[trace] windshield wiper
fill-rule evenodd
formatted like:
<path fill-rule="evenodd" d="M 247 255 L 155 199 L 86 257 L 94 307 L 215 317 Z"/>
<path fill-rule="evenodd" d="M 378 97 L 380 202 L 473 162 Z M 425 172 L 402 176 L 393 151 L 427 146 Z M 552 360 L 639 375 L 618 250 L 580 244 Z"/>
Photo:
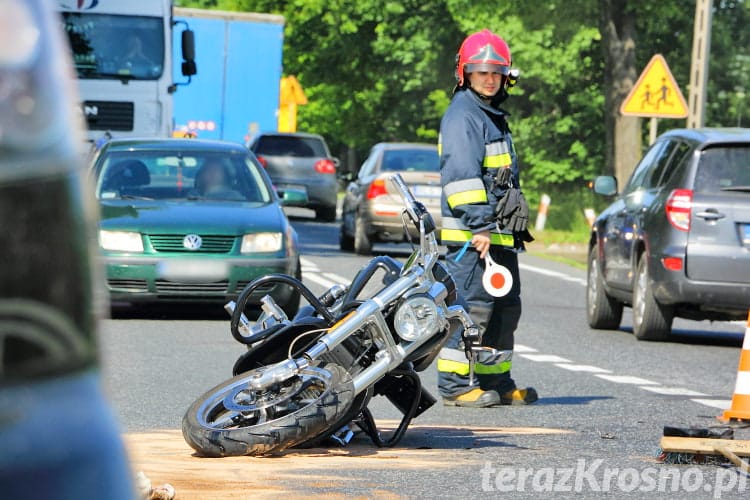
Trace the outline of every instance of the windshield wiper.
<path fill-rule="evenodd" d="M 750 185 L 745 185 L 747 186 L 733 186 L 721 188 L 721 191 L 729 191 L 746 192 L 750 192 Z"/>
<path fill-rule="evenodd" d="M 115 73 L 97 72 L 79 72 L 79 77 L 89 79 L 115 79 L 120 80 L 123 84 L 127 84 L 131 80 L 139 79 L 138 75 L 128 74 Z"/>
<path fill-rule="evenodd" d="M 127 200 L 141 200 L 152 201 L 155 199 L 149 197 L 125 194 L 120 196 L 120 199 Z"/>

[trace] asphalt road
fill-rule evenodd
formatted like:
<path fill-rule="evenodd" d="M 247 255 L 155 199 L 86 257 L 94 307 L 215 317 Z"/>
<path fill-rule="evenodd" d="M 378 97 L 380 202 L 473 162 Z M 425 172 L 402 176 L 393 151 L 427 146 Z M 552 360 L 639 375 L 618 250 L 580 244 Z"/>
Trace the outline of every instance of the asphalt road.
<path fill-rule="evenodd" d="M 371 496 L 375 490 L 397 496 L 443 498 L 477 498 L 509 491 L 514 498 L 589 497 L 643 498 L 647 497 L 748 498 L 750 478 L 738 476 L 734 469 L 715 466 L 668 466 L 655 461 L 663 425 L 711 427 L 731 398 L 745 325 L 734 323 L 701 323 L 678 320 L 673 341 L 662 343 L 639 342 L 631 335 L 629 311 L 619 332 L 590 331 L 585 320 L 585 271 L 525 254 L 521 256 L 523 316 L 517 333 L 513 375 L 520 386 L 533 385 L 542 399 L 533 406 L 480 409 L 445 408 L 438 403 L 418 419 L 400 447 L 440 456 L 441 460 L 419 468 L 419 453 L 409 456 L 413 467 L 361 467 L 356 464 L 336 470 L 337 481 L 301 483 L 298 492 Z M 231 338 L 223 311 L 185 308 L 130 314 L 102 322 L 101 343 L 105 387 L 126 432 L 179 428 L 184 410 L 201 393 L 230 376 L 232 364 L 244 349 Z M 337 225 L 317 223 L 300 212 L 292 221 L 299 234 L 303 255 L 303 280 L 318 294 L 335 282 L 348 281 L 368 259 L 338 252 Z M 400 415 L 383 400 L 372 404 L 376 418 L 394 419 Z M 408 256 L 407 246 L 376 245 L 375 250 L 400 258 Z M 434 365 L 422 375 L 425 386 L 435 389 L 436 375 Z M 363 437 L 351 445 L 363 451 L 372 448 Z M 750 439 L 748 429 L 738 429 L 737 438 Z"/>

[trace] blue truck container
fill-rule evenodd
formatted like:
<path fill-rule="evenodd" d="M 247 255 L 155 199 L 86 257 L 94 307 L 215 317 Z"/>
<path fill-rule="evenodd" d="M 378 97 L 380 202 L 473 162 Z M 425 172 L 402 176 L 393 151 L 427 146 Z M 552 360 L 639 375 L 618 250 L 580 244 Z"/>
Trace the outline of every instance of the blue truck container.
<path fill-rule="evenodd" d="M 282 71 L 282 54 L 284 18 L 278 15 L 174 8 L 175 21 L 185 21 L 195 33 L 198 74 L 189 85 L 180 86 L 174 95 L 174 116 L 176 133 L 190 132 L 200 138 L 219 139 L 245 143 L 250 136 L 260 131 L 276 131 L 279 102 L 279 88 Z M 176 36 L 173 45 L 175 51 L 179 51 L 180 41 Z M 173 70 L 177 79 L 181 69 L 176 67 Z M 175 60 L 179 62 L 181 55 L 176 53 Z"/>

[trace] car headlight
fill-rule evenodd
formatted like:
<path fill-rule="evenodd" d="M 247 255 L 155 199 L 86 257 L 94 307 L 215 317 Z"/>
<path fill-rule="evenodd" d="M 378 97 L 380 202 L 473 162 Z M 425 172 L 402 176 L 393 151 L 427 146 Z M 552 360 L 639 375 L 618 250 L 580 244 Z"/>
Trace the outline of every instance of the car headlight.
<path fill-rule="evenodd" d="M 143 252 L 144 250 L 142 237 L 140 233 L 136 232 L 99 230 L 99 242 L 102 249 L 111 251 L 132 252 Z"/>
<path fill-rule="evenodd" d="M 438 308 L 433 299 L 428 296 L 422 295 L 415 295 L 403 301 L 396 311 L 394 319 L 394 326 L 397 333 L 404 341 L 414 341 L 424 337 L 433 335 L 438 329 L 440 324 Z"/>
<path fill-rule="evenodd" d="M 257 233 L 244 235 L 241 246 L 241 253 L 277 252 L 282 248 L 282 233 L 276 233 L 266 232 L 264 233 Z"/>

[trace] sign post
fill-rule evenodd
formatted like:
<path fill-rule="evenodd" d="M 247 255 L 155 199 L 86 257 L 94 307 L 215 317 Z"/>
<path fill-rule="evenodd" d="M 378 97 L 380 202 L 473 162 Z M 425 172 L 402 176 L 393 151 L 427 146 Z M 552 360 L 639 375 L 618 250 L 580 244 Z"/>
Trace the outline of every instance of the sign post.
<path fill-rule="evenodd" d="M 656 141 L 658 118 L 669 118 L 676 119 L 688 117 L 688 109 L 685 99 L 670 70 L 665 60 L 661 54 L 655 54 L 649 62 L 621 106 L 620 111 L 621 115 L 631 116 L 650 117 L 650 144 Z"/>

